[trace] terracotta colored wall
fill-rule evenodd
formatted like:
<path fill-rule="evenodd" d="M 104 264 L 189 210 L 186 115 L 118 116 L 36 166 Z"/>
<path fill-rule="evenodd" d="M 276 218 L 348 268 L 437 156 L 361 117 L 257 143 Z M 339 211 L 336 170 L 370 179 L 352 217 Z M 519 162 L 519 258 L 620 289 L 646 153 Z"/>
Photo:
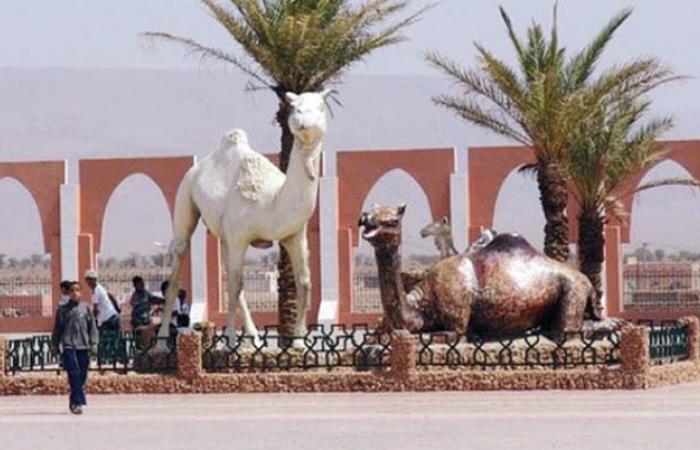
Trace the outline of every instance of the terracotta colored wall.
<path fill-rule="evenodd" d="M 378 315 L 353 315 L 351 310 L 352 294 L 352 254 L 358 245 L 357 222 L 366 195 L 383 175 L 395 169 L 403 169 L 424 189 L 433 217 L 450 216 L 450 178 L 455 166 L 453 149 L 419 149 L 415 150 L 399 150 L 339 152 L 337 156 L 339 240 L 339 318 L 341 322 L 373 322 Z M 80 273 L 95 264 L 95 256 L 100 250 L 104 215 L 108 201 L 116 188 L 128 176 L 139 173 L 146 175 L 160 188 L 172 214 L 175 194 L 183 175 L 193 163 L 193 157 L 168 157 L 163 158 L 89 159 L 80 161 L 80 218 L 78 242 Z M 481 226 L 492 226 L 496 202 L 503 183 L 511 172 L 526 163 L 532 162 L 532 153 L 523 147 L 471 147 L 468 152 L 469 216 L 469 236 L 474 239 Z M 0 178 L 9 177 L 16 179 L 29 191 L 36 203 L 41 218 L 44 248 L 52 256 L 52 276 L 54 281 L 60 279 L 60 187 L 65 181 L 65 163 L 61 161 L 46 162 L 0 162 Z M 622 244 L 630 241 L 630 226 L 634 217 L 630 215 L 627 223 L 612 223 L 606 230 L 606 284 L 609 314 L 637 316 L 637 312 L 625 313 L 621 300 L 621 270 Z M 208 312 L 211 318 L 223 325 L 224 319 L 219 310 L 220 292 L 218 242 L 210 236 L 207 243 Z M 700 178 L 700 140 L 660 142 L 668 149 L 667 158 L 678 163 L 693 176 Z M 309 233 L 312 259 L 313 297 L 310 322 L 316 319 L 320 301 L 320 277 L 319 218 L 316 210 L 310 224 Z M 30 331 L 50 329 L 52 318 L 1 319 L 0 331 Z M 647 317 L 677 317 L 686 311 L 648 311 Z M 276 323 L 276 313 L 256 314 L 256 321 L 262 324 Z M 646 172 L 633 176 L 622 190 L 632 189 L 645 176 Z M 190 286 L 189 257 L 183 269 L 183 284 Z M 632 213 L 632 197 L 627 197 L 624 202 L 626 211 Z M 576 221 L 571 219 L 571 239 L 575 241 Z M 576 209 L 572 205 L 568 211 L 569 218 L 576 218 Z"/>
<path fill-rule="evenodd" d="M 65 161 L 38 161 L 34 162 L 0 162 L 0 179 L 7 177 L 17 180 L 30 194 L 36 203 L 39 212 L 43 236 L 44 252 L 51 255 L 51 265 L 52 285 L 57 283 L 61 274 L 60 229 L 60 186 L 65 183 L 66 166 Z M 6 332 L 15 331 L 20 332 L 36 330 L 50 330 L 52 325 L 52 317 L 29 317 L 27 318 L 5 319 L 0 320 L 0 332 Z M 56 308 L 58 304 L 53 304 L 52 311 Z"/>
<path fill-rule="evenodd" d="M 182 157 L 103 159 L 85 159 L 79 161 L 80 182 L 79 265 L 79 275 L 97 263 L 95 255 L 100 253 L 104 217 L 107 205 L 113 193 L 124 180 L 133 174 L 142 174 L 150 178 L 160 189 L 163 194 L 172 218 L 177 189 L 184 175 L 194 162 L 194 156 Z M 189 250 L 182 265 L 181 282 L 187 289 L 191 290 Z"/>
<path fill-rule="evenodd" d="M 627 192 L 639 185 L 639 184 L 646 174 L 659 164 L 667 160 L 676 162 L 689 172 L 692 177 L 700 180 L 700 140 L 684 140 L 680 141 L 663 141 L 657 144 L 668 151 L 665 158 L 649 168 L 645 171 L 630 178 L 628 182 L 622 187 L 621 192 Z M 630 233 L 632 221 L 634 220 L 633 211 L 634 196 L 627 196 L 624 200 L 624 209 L 627 214 L 627 218 L 626 222 L 620 225 L 622 233 L 622 243 L 630 243 Z"/>
<path fill-rule="evenodd" d="M 340 291 L 339 319 L 340 323 L 373 323 L 381 315 L 371 314 L 352 314 L 352 269 L 353 249 L 359 245 L 357 222 L 360 216 L 363 203 L 369 192 L 382 176 L 395 169 L 401 169 L 408 173 L 422 188 L 428 200 L 432 216 L 436 218 L 450 215 L 450 178 L 455 166 L 455 151 L 450 148 L 436 149 L 357 151 L 338 152 L 337 157 L 337 172 L 339 187 L 339 267 Z"/>
<path fill-rule="evenodd" d="M 415 179 L 426 195 L 433 217 L 450 216 L 449 199 L 449 178 L 454 169 L 454 150 L 448 148 L 438 149 L 357 151 L 338 152 L 337 157 L 337 174 L 339 181 L 339 227 L 351 230 L 354 247 L 358 245 L 357 223 L 364 200 L 371 189 L 383 175 L 395 169 L 402 169 Z"/>
<path fill-rule="evenodd" d="M 469 211 L 469 240 L 471 241 L 477 238 L 481 227 L 492 228 L 496 202 L 500 191 L 505 180 L 511 172 L 523 165 L 534 162 L 532 151 L 523 147 L 473 147 L 468 150 Z"/>

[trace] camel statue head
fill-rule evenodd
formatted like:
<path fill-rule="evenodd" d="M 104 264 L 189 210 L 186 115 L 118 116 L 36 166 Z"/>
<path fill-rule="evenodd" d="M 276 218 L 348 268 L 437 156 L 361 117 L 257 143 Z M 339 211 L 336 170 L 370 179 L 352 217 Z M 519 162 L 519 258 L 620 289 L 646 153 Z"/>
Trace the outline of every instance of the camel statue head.
<path fill-rule="evenodd" d="M 375 247 L 382 246 L 399 246 L 401 242 L 401 227 L 402 219 L 406 209 L 406 204 L 403 203 L 396 207 L 386 207 L 374 205 L 369 212 L 363 212 L 359 221 L 358 226 L 363 228 L 362 237 Z"/>
<path fill-rule="evenodd" d="M 430 236 L 440 237 L 447 236 L 451 236 L 451 228 L 450 223 L 448 217 L 443 217 L 441 220 L 432 222 L 424 227 L 420 230 L 420 235 L 422 238 L 426 238 Z"/>
<path fill-rule="evenodd" d="M 326 109 L 326 99 L 331 91 L 325 90 L 320 93 L 309 92 L 301 94 L 296 94 L 289 91 L 286 95 L 286 99 L 292 109 L 289 117 L 288 124 L 291 131 L 295 137 L 302 145 L 303 149 L 312 150 L 316 145 L 325 135 L 327 126 Z"/>

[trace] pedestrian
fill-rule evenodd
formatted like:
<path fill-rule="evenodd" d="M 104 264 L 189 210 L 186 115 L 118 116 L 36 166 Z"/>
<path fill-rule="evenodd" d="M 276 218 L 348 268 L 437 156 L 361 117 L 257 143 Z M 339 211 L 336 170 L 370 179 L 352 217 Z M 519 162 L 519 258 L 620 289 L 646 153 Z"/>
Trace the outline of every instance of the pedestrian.
<path fill-rule="evenodd" d="M 145 283 L 143 278 L 139 276 L 134 276 L 132 280 L 134 291 L 131 297 L 130 302 L 132 308 L 131 319 L 132 328 L 135 330 L 140 327 L 148 327 L 151 323 L 151 309 L 153 305 L 162 302 L 162 299 L 155 296 L 145 288 Z"/>
<path fill-rule="evenodd" d="M 173 301 L 173 307 L 169 325 L 172 333 L 176 333 L 178 328 L 185 328 L 189 327 L 189 307 L 187 303 L 187 291 L 179 287 L 177 296 Z M 169 281 L 165 280 L 161 285 L 161 292 L 164 298 L 166 297 L 166 293 L 169 286 Z"/>
<path fill-rule="evenodd" d="M 98 275 L 95 270 L 91 269 L 85 273 L 85 281 L 92 291 L 92 303 L 94 308 L 94 312 L 97 320 L 98 327 L 101 332 L 106 331 L 114 331 L 118 332 L 120 329 L 120 320 L 118 311 L 110 298 L 106 288 L 98 282 Z"/>
<path fill-rule="evenodd" d="M 61 296 L 58 302 L 58 306 L 63 306 L 65 304 L 69 301 L 69 295 L 70 287 L 72 283 L 72 281 L 66 280 L 62 280 L 59 286 L 61 294 Z"/>
<path fill-rule="evenodd" d="M 190 318 L 189 314 L 190 308 L 189 304 L 187 300 L 187 291 L 183 288 L 178 289 L 178 296 L 175 300 L 174 310 L 177 311 L 177 316 L 172 318 L 175 320 L 175 325 L 179 328 L 188 328 L 190 325 Z"/>
<path fill-rule="evenodd" d="M 111 364 L 121 353 L 120 349 L 123 345 L 120 330 L 120 315 L 116 301 L 102 284 L 98 282 L 98 275 L 95 270 L 91 269 L 85 273 L 85 281 L 92 291 L 92 302 L 100 337 L 100 342 L 98 358 L 98 364 Z"/>
<path fill-rule="evenodd" d="M 90 307 L 81 301 L 81 289 L 79 281 L 72 281 L 69 288 L 69 301 L 57 309 L 52 337 L 52 352 L 61 355 L 63 366 L 67 373 L 70 388 L 69 409 L 73 414 L 82 414 L 82 407 L 86 405 L 84 389 L 90 362 L 90 354 L 96 355 L 99 338 L 95 319 Z"/>

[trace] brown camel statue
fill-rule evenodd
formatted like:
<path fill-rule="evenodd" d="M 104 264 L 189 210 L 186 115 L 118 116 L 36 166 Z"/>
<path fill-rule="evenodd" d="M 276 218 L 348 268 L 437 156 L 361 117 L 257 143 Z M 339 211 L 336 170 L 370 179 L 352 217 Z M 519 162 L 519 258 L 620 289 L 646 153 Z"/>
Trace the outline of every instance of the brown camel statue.
<path fill-rule="evenodd" d="M 582 331 L 584 323 L 584 310 L 587 301 L 595 292 L 585 276 L 570 266 L 558 262 L 535 251 L 524 238 L 514 234 L 498 234 L 482 248 L 440 260 L 426 270 L 423 278 L 407 295 L 404 290 L 400 265 L 401 223 L 406 205 L 394 208 L 377 206 L 362 215 L 358 224 L 363 228 L 362 237 L 374 247 L 378 266 L 382 305 L 385 313 L 385 326 L 390 329 L 407 329 L 411 332 L 449 331 L 468 332 L 485 337 L 499 337 L 516 336 L 537 328 L 551 337 L 558 338 L 569 332 Z M 595 331 L 602 331 L 599 325 Z"/>

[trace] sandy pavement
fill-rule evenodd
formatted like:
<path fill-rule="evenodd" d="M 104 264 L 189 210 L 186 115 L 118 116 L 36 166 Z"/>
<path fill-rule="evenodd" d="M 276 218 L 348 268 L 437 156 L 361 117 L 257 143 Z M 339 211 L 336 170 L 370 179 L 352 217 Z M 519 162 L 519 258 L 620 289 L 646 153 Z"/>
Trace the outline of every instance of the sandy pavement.
<path fill-rule="evenodd" d="M 69 415 L 66 397 L 0 397 L 0 424 L 2 449 L 73 450 L 144 449 L 324 449 L 551 449 L 566 448 L 627 449 L 700 448 L 700 383 L 648 391 L 610 391 L 464 392 L 379 394 L 264 394 L 230 395 L 90 396 L 84 416 Z"/>

